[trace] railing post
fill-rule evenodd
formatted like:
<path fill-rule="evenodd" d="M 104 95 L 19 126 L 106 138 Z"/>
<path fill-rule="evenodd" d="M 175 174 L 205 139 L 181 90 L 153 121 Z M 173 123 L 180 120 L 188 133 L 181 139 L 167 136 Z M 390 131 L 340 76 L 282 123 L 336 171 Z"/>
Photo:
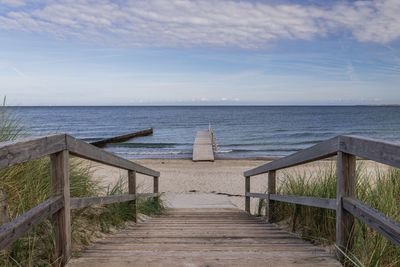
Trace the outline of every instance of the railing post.
<path fill-rule="evenodd" d="M 153 193 L 159 193 L 159 177 L 155 176 L 153 178 Z"/>
<path fill-rule="evenodd" d="M 130 194 L 134 194 L 136 198 L 136 171 L 128 170 L 128 193 Z M 133 207 L 134 218 L 134 222 L 137 222 L 137 199 L 135 198 L 131 203 Z"/>
<path fill-rule="evenodd" d="M 356 157 L 352 155 L 342 152 L 338 152 L 337 157 L 337 193 L 336 202 L 337 206 L 336 213 L 336 236 L 337 254 L 342 263 L 344 259 L 342 252 L 339 250 L 351 250 L 353 246 L 353 242 L 352 231 L 354 224 L 354 217 L 343 208 L 343 203 L 342 199 L 345 197 L 355 197 L 355 190 L 356 162 Z"/>
<path fill-rule="evenodd" d="M 70 203 L 70 193 L 69 170 L 69 152 L 66 150 L 50 155 L 51 163 L 51 192 L 53 196 L 61 196 L 63 200 L 63 208 L 53 215 L 53 221 L 55 232 L 55 254 L 57 264 L 65 267 L 71 255 L 71 226 Z"/>
<path fill-rule="evenodd" d="M 246 193 L 249 193 L 250 191 L 250 181 L 251 177 L 250 176 L 246 176 L 245 178 L 245 211 L 249 213 L 250 213 L 250 197 L 246 195 Z"/>
<path fill-rule="evenodd" d="M 271 223 L 275 221 L 275 212 L 274 201 L 272 200 L 270 200 L 269 195 L 272 194 L 276 194 L 276 171 L 274 170 L 272 170 L 268 172 L 268 190 L 267 209 L 267 220 L 270 224 Z"/>

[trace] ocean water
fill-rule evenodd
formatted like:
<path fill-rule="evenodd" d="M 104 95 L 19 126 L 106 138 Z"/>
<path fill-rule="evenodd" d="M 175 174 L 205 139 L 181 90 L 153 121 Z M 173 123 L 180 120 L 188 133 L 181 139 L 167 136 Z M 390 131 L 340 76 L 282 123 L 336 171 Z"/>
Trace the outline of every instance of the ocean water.
<path fill-rule="evenodd" d="M 67 133 L 87 141 L 93 141 L 151 127 L 155 128 L 153 136 L 135 138 L 127 142 L 107 145 L 106 149 L 127 158 L 187 158 L 191 157 L 193 143 L 196 131 L 207 129 L 210 122 L 216 135 L 218 146 L 217 157 L 240 158 L 284 156 L 305 148 L 322 141 L 341 134 L 351 134 L 400 142 L 400 107 L 394 106 L 210 106 L 196 106 L 192 107 L 184 106 L 175 107 L 167 106 L 147 106 L 145 107 L 11 107 L 10 111 L 20 119 L 32 135 L 37 136 L 53 133 Z"/>

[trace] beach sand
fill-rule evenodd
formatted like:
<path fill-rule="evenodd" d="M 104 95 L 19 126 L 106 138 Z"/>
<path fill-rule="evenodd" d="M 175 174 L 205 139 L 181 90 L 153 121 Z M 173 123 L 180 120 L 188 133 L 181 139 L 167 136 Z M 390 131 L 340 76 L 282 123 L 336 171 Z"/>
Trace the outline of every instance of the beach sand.
<path fill-rule="evenodd" d="M 220 194 L 215 199 L 216 202 L 231 203 L 241 209 L 244 209 L 244 192 L 245 180 L 243 174 L 245 171 L 269 162 L 264 160 L 235 159 L 233 160 L 217 160 L 214 162 L 194 162 L 188 159 L 142 159 L 135 162 L 158 171 L 161 173 L 159 181 L 159 191 L 165 193 L 163 197 L 167 206 L 177 206 L 194 205 L 194 203 L 189 203 L 190 196 L 189 192 L 196 192 L 195 196 L 202 204 L 201 198 L 205 198 L 210 199 L 211 194 L 198 194 L 201 193 L 212 193 L 212 195 Z M 317 175 L 320 169 L 331 167 L 334 161 L 328 160 L 315 162 L 284 170 L 278 172 L 278 183 L 282 180 L 285 173 L 300 174 Z M 126 171 L 121 170 L 103 165 L 93 164 L 94 168 L 94 177 L 102 181 L 104 185 L 113 184 L 122 176 L 125 180 L 127 175 Z M 267 174 L 251 177 L 251 192 L 259 192 L 264 193 L 267 188 Z M 137 180 L 138 192 L 152 192 L 153 178 L 138 174 Z M 374 172 L 377 168 L 382 169 L 386 166 L 368 161 L 360 161 L 364 167 L 364 171 L 370 172 Z M 256 211 L 258 204 L 258 199 L 252 199 L 251 208 L 252 212 Z M 181 193 L 186 193 L 185 197 L 180 197 Z"/>

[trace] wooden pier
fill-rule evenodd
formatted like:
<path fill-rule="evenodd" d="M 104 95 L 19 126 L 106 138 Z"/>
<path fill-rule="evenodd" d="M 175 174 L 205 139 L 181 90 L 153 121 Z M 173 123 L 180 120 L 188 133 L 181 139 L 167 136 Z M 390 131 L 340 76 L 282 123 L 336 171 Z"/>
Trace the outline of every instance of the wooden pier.
<path fill-rule="evenodd" d="M 199 131 L 197 132 L 193 147 L 193 161 L 214 161 L 214 141 L 213 132 L 210 130 L 206 131 Z"/>

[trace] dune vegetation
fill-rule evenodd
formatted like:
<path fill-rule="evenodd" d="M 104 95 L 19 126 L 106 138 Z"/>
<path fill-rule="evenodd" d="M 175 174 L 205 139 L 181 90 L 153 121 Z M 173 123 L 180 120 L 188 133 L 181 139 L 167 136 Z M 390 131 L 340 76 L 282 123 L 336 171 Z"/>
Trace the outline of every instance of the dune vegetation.
<path fill-rule="evenodd" d="M 15 218 L 48 198 L 50 193 L 50 160 L 46 157 L 41 159 L 0 170 L 0 189 L 5 199 L 9 219 Z M 123 227 L 126 223 L 134 218 L 133 208 L 131 203 L 119 203 L 98 207 L 94 207 L 77 210 L 72 212 L 72 236 L 74 253 L 78 253 L 82 247 L 89 244 L 94 239 L 119 227 Z M 49 266 L 57 260 L 53 258 L 55 238 L 51 221 L 46 220 L 14 243 L 0 254 L 0 266 Z M 127 192 L 127 177 L 121 177 L 115 185 L 104 185 L 92 178 L 93 169 L 87 163 L 75 158 L 70 159 L 70 187 L 71 197 L 78 197 L 120 194 Z M 4 104 L 0 109 L 0 141 L 11 141 L 22 135 L 26 135 L 27 131 L 20 122 L 7 111 Z M 148 215 L 159 214 L 164 210 L 160 198 L 138 201 L 138 212 Z"/>
<path fill-rule="evenodd" d="M 388 216 L 396 221 L 400 221 L 400 169 L 382 170 L 378 168 L 371 172 L 367 171 L 359 161 L 357 171 L 357 181 L 356 192 L 358 199 Z M 281 224 L 286 226 L 292 231 L 297 233 L 303 238 L 319 244 L 330 245 L 334 248 L 335 236 L 335 212 L 329 210 L 277 202 L 276 215 Z M 353 250 L 344 252 L 350 265 L 357 266 L 384 266 L 389 267 L 400 266 L 400 249 L 375 231 L 356 219 L 355 226 L 353 232 L 355 242 Z M 277 190 L 279 194 L 309 196 L 324 198 L 336 198 L 336 167 L 333 162 L 329 167 L 321 168 L 315 173 L 315 169 L 301 173 L 283 171 L 279 177 L 280 185 Z"/>

